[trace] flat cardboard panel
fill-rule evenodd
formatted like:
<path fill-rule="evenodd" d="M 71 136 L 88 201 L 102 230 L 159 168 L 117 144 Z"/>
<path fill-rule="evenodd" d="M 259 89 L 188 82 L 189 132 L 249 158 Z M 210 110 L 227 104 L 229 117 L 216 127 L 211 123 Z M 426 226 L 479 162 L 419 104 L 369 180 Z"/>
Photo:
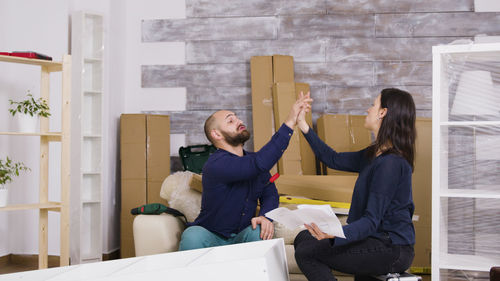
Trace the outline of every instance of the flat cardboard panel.
<path fill-rule="evenodd" d="M 371 132 L 364 127 L 364 122 L 365 116 L 357 115 L 334 115 L 326 114 L 318 118 L 317 125 L 318 136 L 328 145 L 338 152 L 342 152 L 357 151 L 363 149 L 371 144 Z M 328 168 L 322 162 L 321 166 L 322 174 L 334 175 L 337 174 L 349 174 L 354 175 L 355 173 L 346 172 L 333 170 Z"/>
<path fill-rule="evenodd" d="M 273 103 L 275 124 L 277 129 L 281 126 L 287 117 L 292 106 L 295 101 L 295 84 L 291 82 L 285 82 L 281 83 L 275 83 L 273 86 Z M 299 133 L 297 128 L 291 137 L 288 147 L 281 158 L 278 162 L 278 170 L 280 174 L 302 174 L 301 167 L 299 171 L 295 165 L 295 164 L 288 163 L 284 165 L 283 161 L 299 161 L 300 165 L 300 152 Z"/>
<path fill-rule="evenodd" d="M 281 165 L 283 171 L 282 174 L 291 175 L 301 175 L 302 173 L 302 167 L 301 160 L 280 160 Z"/>
<path fill-rule="evenodd" d="M 418 221 L 414 221 L 416 233 L 415 257 L 412 265 L 414 267 L 431 267 L 431 261 L 430 257 L 431 253 L 431 232 L 432 202 L 431 198 L 432 190 L 432 120 L 429 118 L 417 118 L 416 122 L 417 138 L 416 140 L 415 167 L 412 177 L 413 198 L 415 206 L 415 215 L 418 216 Z"/>
<path fill-rule="evenodd" d="M 146 141 L 145 136 L 146 132 L 145 123 L 146 122 L 144 114 L 122 114 L 120 119 L 121 125 L 120 134 L 121 132 L 120 141 L 123 143 L 145 143 Z"/>
<path fill-rule="evenodd" d="M 415 167 L 412 178 L 413 192 L 413 197 L 415 205 L 415 214 L 418 215 L 420 220 L 427 220 L 429 226 L 431 225 L 430 220 L 432 213 L 431 214 L 432 203 L 430 199 L 432 191 L 432 120 L 429 118 L 417 118 L 416 123 L 417 137 L 415 147 L 416 145 L 415 160 Z"/>
<path fill-rule="evenodd" d="M 131 257 L 135 256 L 132 227 L 134 216 L 130 214 L 130 210 L 147 203 L 166 203 L 159 195 L 162 182 L 170 174 L 170 129 L 169 116 L 159 115 L 129 114 L 123 114 L 121 117 L 121 173 L 122 177 L 121 184 L 121 231 L 120 235 L 121 239 L 120 252 L 122 258 Z"/>
<path fill-rule="evenodd" d="M 316 166 L 316 159 L 314 153 L 311 148 L 307 141 L 299 129 L 295 131 L 299 136 L 300 149 L 301 161 L 302 173 L 305 175 L 317 175 Z M 303 83 L 295 83 L 296 98 L 298 98 L 301 92 L 307 94 L 310 90 L 309 84 Z M 310 127 L 313 128 L 312 117 L 312 111 L 306 114 L 306 120 Z"/>
<path fill-rule="evenodd" d="M 294 196 L 301 196 L 313 199 L 342 202 L 351 202 L 352 194 L 357 176 L 345 175 L 334 175 L 330 176 L 312 175 L 281 175 L 275 182 L 279 194 Z M 193 175 L 189 183 L 190 188 L 202 192 L 202 179 L 201 175 Z"/>
<path fill-rule="evenodd" d="M 147 115 L 147 132 L 148 136 L 147 138 L 148 142 L 147 151 L 147 175 L 148 181 L 163 181 L 170 173 L 170 121 L 169 116 L 161 115 Z"/>
<path fill-rule="evenodd" d="M 202 191 L 202 179 L 201 175 L 195 174 L 193 174 L 189 182 L 189 184 L 190 188 L 197 191 L 201 193 Z"/>
<path fill-rule="evenodd" d="M 260 150 L 271 138 L 275 131 L 274 124 L 272 95 L 273 75 L 272 56 L 255 56 L 250 59 L 252 94 L 252 107 L 254 151 Z M 275 165 L 271 170 L 272 175 L 277 172 L 277 166 Z"/>
<path fill-rule="evenodd" d="M 294 82 L 294 65 L 292 56 L 280 55 L 273 55 L 272 59 L 273 67 L 273 83 L 290 82 Z"/>
<path fill-rule="evenodd" d="M 144 115 L 140 114 L 122 114 L 120 121 L 121 126 L 120 131 L 120 145 L 121 151 L 120 155 L 121 163 L 121 179 L 146 179 L 146 154 L 144 148 L 146 144 L 146 130 L 145 123 L 146 121 Z"/>
<path fill-rule="evenodd" d="M 160 192 L 163 181 L 148 181 L 147 184 L 147 191 L 146 200 L 148 204 L 153 203 L 160 203 L 166 205 L 169 203 L 164 199 L 160 197 Z"/>
<path fill-rule="evenodd" d="M 122 197 L 121 204 L 122 213 L 129 213 L 130 209 L 138 206 L 147 203 L 146 198 L 147 195 L 146 190 L 146 180 L 123 180 L 121 184 Z"/>
<path fill-rule="evenodd" d="M 257 151 L 269 141 L 274 132 L 274 127 L 272 95 L 273 76 L 272 71 L 272 56 L 253 56 L 250 61 L 251 67 L 252 99 L 252 112 L 254 136 L 254 151 Z"/>
<path fill-rule="evenodd" d="M 132 225 L 134 217 L 130 212 L 131 209 L 146 204 L 146 184 L 145 180 L 122 180 L 121 187 L 122 193 L 120 223 L 120 252 L 121 258 L 134 257 L 135 253 L 133 239 Z"/>
<path fill-rule="evenodd" d="M 146 142 L 142 143 L 121 143 L 121 180 L 134 179 L 140 179 L 145 180 L 147 176 L 146 171 L 146 152 L 145 150 Z"/>
<path fill-rule="evenodd" d="M 120 240 L 120 254 L 121 258 L 135 257 L 135 251 L 133 233 L 133 220 L 136 216 L 131 215 L 129 209 L 129 215 L 122 215 L 120 222 L 120 233 L 121 231 Z"/>
<path fill-rule="evenodd" d="M 431 226 L 420 226 L 415 224 L 416 240 L 416 244 L 414 245 L 415 255 L 413 262 L 411 267 L 422 267 L 431 268 Z"/>
<path fill-rule="evenodd" d="M 305 175 L 281 175 L 276 181 L 275 183 L 280 194 L 295 196 L 301 196 L 313 199 L 350 203 L 352 198 L 352 194 L 355 182 L 357 180 L 357 176 L 347 175 L 327 175 L 323 176 Z"/>

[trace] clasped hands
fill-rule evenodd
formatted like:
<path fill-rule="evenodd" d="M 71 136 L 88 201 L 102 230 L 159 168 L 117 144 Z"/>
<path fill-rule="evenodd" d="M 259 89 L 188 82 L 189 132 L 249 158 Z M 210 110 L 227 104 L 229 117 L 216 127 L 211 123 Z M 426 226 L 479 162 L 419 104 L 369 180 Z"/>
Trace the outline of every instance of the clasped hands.
<path fill-rule="evenodd" d="M 305 95 L 302 91 L 298 98 L 292 107 L 289 114 L 284 123 L 293 130 L 296 125 L 303 131 L 301 132 L 307 133 L 309 129 L 309 126 L 305 120 L 305 114 L 311 111 L 311 104 L 313 100 L 310 96 L 310 91 Z"/>
<path fill-rule="evenodd" d="M 292 129 L 297 125 L 304 134 L 307 134 L 309 130 L 309 126 L 305 120 L 305 116 L 311 109 L 311 104 L 313 100 L 310 96 L 310 92 L 304 95 L 302 91 L 298 98 L 292 107 L 288 116 L 285 122 L 286 125 Z M 334 238 L 334 236 L 322 232 L 319 228 L 315 223 L 314 223 L 304 225 L 313 237 L 319 240 L 330 238 Z"/>

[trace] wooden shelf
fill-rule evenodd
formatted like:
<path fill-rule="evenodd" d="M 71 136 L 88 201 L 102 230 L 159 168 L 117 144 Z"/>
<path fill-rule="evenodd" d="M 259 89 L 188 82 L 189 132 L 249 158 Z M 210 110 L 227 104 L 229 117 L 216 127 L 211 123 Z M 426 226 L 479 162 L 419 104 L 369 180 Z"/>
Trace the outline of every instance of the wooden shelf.
<path fill-rule="evenodd" d="M 33 65 L 37 65 L 45 67 L 47 67 L 49 72 L 53 72 L 62 71 L 62 63 L 60 62 L 49 61 L 47 60 L 33 59 L 18 57 L 12 56 L 8 56 L 0 55 L 0 61 L 7 62 L 25 64 Z"/>
<path fill-rule="evenodd" d="M 39 203 L 25 204 L 21 204 L 9 205 L 5 207 L 0 207 L 0 211 L 14 211 L 19 210 L 40 209 L 50 209 L 60 211 L 61 205 L 61 203 L 55 202 L 50 202 L 46 203 Z"/>
<path fill-rule="evenodd" d="M 33 132 L 35 133 L 21 132 L 0 132 L 0 135 L 20 136 L 34 136 L 47 137 L 49 141 L 51 141 L 60 142 L 62 138 L 62 134 L 58 132 L 46 133 L 39 133 Z"/>
<path fill-rule="evenodd" d="M 34 136 L 39 137 L 40 144 L 39 146 L 40 150 L 39 159 L 40 170 L 38 191 L 39 203 L 9 205 L 5 207 L 1 207 L 0 211 L 34 210 L 38 211 L 38 264 L 40 269 L 48 267 L 48 238 L 49 220 L 48 211 L 60 212 L 60 265 L 63 266 L 69 265 L 70 245 L 69 227 L 70 223 L 69 204 L 70 200 L 71 172 L 71 142 L 71 116 L 70 112 L 71 108 L 71 55 L 63 55 L 63 62 L 57 62 L 42 60 L 0 55 L 0 62 L 2 62 L 40 66 L 41 79 L 40 80 L 40 97 L 49 100 L 50 96 L 50 72 L 61 72 L 62 80 L 61 103 L 61 132 L 48 132 L 50 123 L 48 118 L 40 118 L 40 124 L 41 132 L 0 132 L 0 135 L 13 136 Z M 49 202 L 49 143 L 54 141 L 61 142 L 61 162 L 60 167 L 61 171 L 60 194 L 61 202 Z"/>

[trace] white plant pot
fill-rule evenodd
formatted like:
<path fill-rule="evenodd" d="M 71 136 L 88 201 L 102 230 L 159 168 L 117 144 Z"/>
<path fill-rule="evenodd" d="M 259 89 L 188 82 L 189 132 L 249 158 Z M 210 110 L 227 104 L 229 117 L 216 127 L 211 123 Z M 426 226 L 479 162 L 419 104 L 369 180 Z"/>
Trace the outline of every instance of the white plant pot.
<path fill-rule="evenodd" d="M 37 116 L 32 116 L 28 114 L 24 114 L 18 113 L 14 116 L 17 118 L 18 126 L 17 130 L 18 132 L 31 133 L 38 132 L 39 130 L 39 117 Z"/>
<path fill-rule="evenodd" d="M 8 189 L 4 186 L 0 186 L 0 207 L 3 207 L 7 206 L 8 200 Z"/>

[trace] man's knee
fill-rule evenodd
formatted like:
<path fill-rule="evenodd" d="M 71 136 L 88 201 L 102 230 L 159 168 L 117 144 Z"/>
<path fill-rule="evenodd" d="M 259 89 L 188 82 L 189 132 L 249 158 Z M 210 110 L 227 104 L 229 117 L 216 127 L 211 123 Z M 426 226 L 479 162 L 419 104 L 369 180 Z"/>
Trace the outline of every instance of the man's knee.
<path fill-rule="evenodd" d="M 179 251 L 195 249 L 209 247 L 209 240 L 211 235 L 210 231 L 209 231 L 204 228 L 200 226 L 191 226 L 186 229 L 182 234 L 181 239 L 179 246 Z"/>
<path fill-rule="evenodd" d="M 238 236 L 234 242 L 235 243 L 241 243 L 258 241 L 262 240 L 260 237 L 261 229 L 259 224 L 254 230 L 251 225 L 250 225 L 239 233 Z"/>
<path fill-rule="evenodd" d="M 247 242 L 258 241 L 263 240 L 260 238 L 261 230 L 261 226 L 259 225 L 258 224 L 254 230 L 251 225 L 250 227 L 249 225 L 249 231 L 247 235 Z"/>

